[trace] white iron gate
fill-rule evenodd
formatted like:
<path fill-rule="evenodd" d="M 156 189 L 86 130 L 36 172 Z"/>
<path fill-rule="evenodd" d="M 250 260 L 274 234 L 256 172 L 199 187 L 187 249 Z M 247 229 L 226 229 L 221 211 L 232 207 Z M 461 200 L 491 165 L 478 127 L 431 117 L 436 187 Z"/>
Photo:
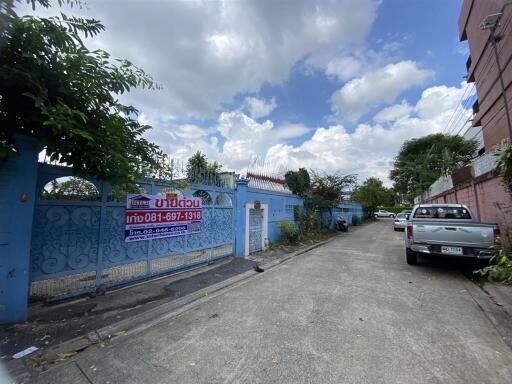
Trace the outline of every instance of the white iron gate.
<path fill-rule="evenodd" d="M 263 238 L 262 240 L 263 224 L 263 210 L 259 209 L 249 209 L 249 253 L 257 252 L 262 250 Z"/>

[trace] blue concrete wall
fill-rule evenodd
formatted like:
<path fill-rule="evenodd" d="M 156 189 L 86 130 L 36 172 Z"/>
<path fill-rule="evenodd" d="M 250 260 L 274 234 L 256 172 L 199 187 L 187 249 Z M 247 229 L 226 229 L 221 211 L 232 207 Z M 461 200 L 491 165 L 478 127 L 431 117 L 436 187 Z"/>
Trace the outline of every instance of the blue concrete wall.
<path fill-rule="evenodd" d="M 69 284 L 76 284 L 72 276 L 84 274 L 96 276 L 87 287 L 77 286 L 70 294 L 80 291 L 93 291 L 98 284 L 116 285 L 117 280 L 106 283 L 101 278 L 106 271 L 124 266 L 138 268 L 126 272 L 130 276 L 120 276 L 122 282 L 139 279 L 153 274 L 152 260 L 163 258 L 170 264 L 162 267 L 162 272 L 178 268 L 174 259 L 186 260 L 183 256 L 184 249 L 199 262 L 206 262 L 208 257 L 221 256 L 224 245 L 235 242 L 234 254 L 241 257 L 244 253 L 245 241 L 245 208 L 247 203 L 259 202 L 268 205 L 268 235 L 270 242 L 280 239 L 279 222 L 294 220 L 294 206 L 304 207 L 303 200 L 295 195 L 252 188 L 248 188 L 248 180 L 238 180 L 236 191 L 204 186 L 213 199 L 220 194 L 230 195 L 233 206 L 204 206 L 205 227 L 211 228 L 184 241 L 177 238 L 158 240 L 134 244 L 125 244 L 123 240 L 124 203 L 107 201 L 111 185 L 92 179 L 101 196 L 101 201 L 45 201 L 38 199 L 38 192 L 52 179 L 71 175 L 69 168 L 37 164 L 37 152 L 29 138 L 19 138 L 18 142 L 21 154 L 0 165 L 0 323 L 11 323 L 23 321 L 27 318 L 29 290 L 32 283 L 39 283 L 42 292 L 46 281 L 59 277 L 70 278 Z M 143 180 L 139 183 L 149 193 L 157 193 L 166 186 Z M 83 239 L 89 234 L 94 244 L 84 257 Z M 204 260 L 195 253 L 204 249 L 211 249 Z M 145 274 L 139 271 L 142 261 L 146 264 Z M 68 220 L 77 221 L 75 226 L 68 225 Z M 202 235 L 208 241 L 199 241 Z M 179 268 L 186 264 L 180 263 Z"/>
<path fill-rule="evenodd" d="M 33 146 L 31 138 L 18 136 L 15 141 L 19 151 L 18 155 L 12 157 L 6 162 L 0 163 L 0 324 L 12 323 L 25 321 L 27 317 L 28 305 L 30 263 L 30 247 L 37 175 L 37 158 L 38 152 Z"/>
<path fill-rule="evenodd" d="M 269 213 L 268 214 L 268 230 L 269 240 L 272 242 L 280 239 L 280 232 L 277 224 L 282 221 L 294 221 L 294 205 L 303 208 L 304 204 L 303 199 L 295 195 L 277 192 L 263 190 L 251 188 L 247 188 L 245 195 L 245 199 L 244 203 L 253 203 L 258 200 L 262 204 L 268 204 Z M 244 216 L 244 228 L 243 233 L 245 233 L 245 213 Z M 240 232 L 240 227 L 237 227 L 237 232 Z"/>
<path fill-rule="evenodd" d="M 339 205 L 333 209 L 332 214 L 331 222 L 329 228 L 332 229 L 336 229 L 336 218 L 340 215 L 344 216 L 350 226 L 352 223 L 352 217 L 357 216 L 361 221 L 363 217 L 363 209 L 361 205 L 356 203 L 344 203 Z M 329 212 L 327 211 L 322 212 L 322 216 L 325 220 L 329 220 Z"/>

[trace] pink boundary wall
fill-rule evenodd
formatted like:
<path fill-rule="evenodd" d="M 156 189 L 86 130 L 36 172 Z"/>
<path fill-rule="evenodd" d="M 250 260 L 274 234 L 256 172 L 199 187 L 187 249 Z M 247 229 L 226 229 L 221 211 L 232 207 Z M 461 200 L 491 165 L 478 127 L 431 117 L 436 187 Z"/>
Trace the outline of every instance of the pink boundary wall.
<path fill-rule="evenodd" d="M 424 200 L 423 203 L 452 203 L 465 204 L 470 208 L 480 221 L 500 224 L 503 231 L 507 228 L 512 230 L 512 194 L 505 189 L 501 183 L 501 178 L 494 177 L 469 185 L 457 187 L 440 195 Z"/>

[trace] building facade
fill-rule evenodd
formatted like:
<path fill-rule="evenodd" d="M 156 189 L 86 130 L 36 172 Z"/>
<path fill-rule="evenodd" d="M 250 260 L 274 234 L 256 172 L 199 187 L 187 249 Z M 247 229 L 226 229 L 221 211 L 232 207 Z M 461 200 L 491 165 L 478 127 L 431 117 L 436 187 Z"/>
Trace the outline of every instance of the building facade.
<path fill-rule="evenodd" d="M 512 228 L 512 201 L 510 191 L 505 189 L 495 171 L 499 152 L 512 141 L 512 125 L 510 119 L 512 104 L 512 0 L 464 0 L 459 20 L 460 41 L 468 41 L 470 55 L 466 61 L 467 73 L 467 81 L 475 84 L 477 99 L 473 105 L 472 127 L 464 134 L 467 139 L 477 138 L 481 144 L 478 157 L 470 165 L 457 170 L 451 175 L 441 177 L 421 196 L 415 202 L 436 203 L 459 203 L 468 205 L 480 221 L 496 222 L 502 225 L 502 229 Z"/>
<path fill-rule="evenodd" d="M 511 131 L 510 122 L 507 116 L 512 108 L 512 63 L 512 2 L 504 0 L 464 0 L 459 21 L 460 41 L 468 41 L 470 55 L 466 63 L 467 71 L 467 82 L 475 82 L 478 98 L 473 107 L 473 126 L 482 126 L 483 140 L 487 152 L 504 141 L 511 139 Z M 483 21 L 487 23 L 482 26 Z"/>

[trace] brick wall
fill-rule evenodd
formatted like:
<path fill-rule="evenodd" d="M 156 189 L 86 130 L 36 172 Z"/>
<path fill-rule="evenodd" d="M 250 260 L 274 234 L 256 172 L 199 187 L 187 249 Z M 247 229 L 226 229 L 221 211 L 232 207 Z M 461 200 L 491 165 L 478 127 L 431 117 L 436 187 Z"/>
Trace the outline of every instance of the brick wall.
<path fill-rule="evenodd" d="M 501 183 L 500 178 L 492 177 L 475 184 L 455 188 L 440 195 L 425 200 L 424 203 L 455 203 L 467 205 L 473 212 L 479 221 L 486 222 L 497 223 L 501 225 L 503 229 L 508 228 L 512 229 L 512 197 L 511 193 L 505 190 Z"/>

